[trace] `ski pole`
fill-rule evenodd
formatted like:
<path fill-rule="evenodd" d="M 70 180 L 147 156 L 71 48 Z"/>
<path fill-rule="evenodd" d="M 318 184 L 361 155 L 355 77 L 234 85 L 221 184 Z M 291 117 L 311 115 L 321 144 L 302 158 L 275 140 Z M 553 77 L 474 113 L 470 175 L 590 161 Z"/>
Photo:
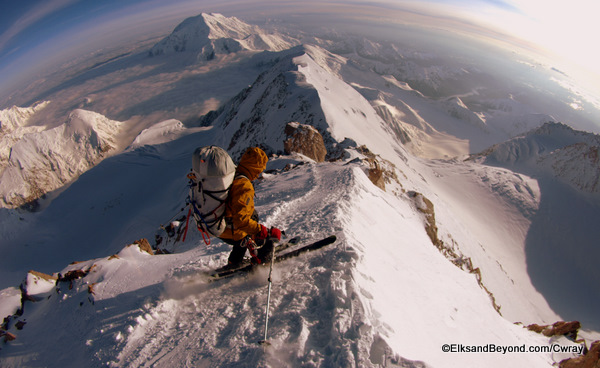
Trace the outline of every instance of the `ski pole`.
<path fill-rule="evenodd" d="M 267 339 L 268 335 L 268 327 L 269 311 L 270 299 L 272 284 L 272 273 L 274 260 L 275 246 L 273 246 L 272 249 L 270 267 L 268 281 L 268 291 L 266 308 L 265 315 L 265 325 L 264 340 L 260 341 L 259 340 L 259 344 L 264 345 L 270 345 L 270 344 Z"/>

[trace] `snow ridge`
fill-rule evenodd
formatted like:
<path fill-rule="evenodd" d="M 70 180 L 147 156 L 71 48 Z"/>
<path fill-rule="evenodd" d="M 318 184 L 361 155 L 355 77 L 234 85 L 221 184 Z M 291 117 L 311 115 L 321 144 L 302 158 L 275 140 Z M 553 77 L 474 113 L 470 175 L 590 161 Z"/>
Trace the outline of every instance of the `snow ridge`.
<path fill-rule="evenodd" d="M 506 321 L 495 310 L 474 276 L 454 266 L 430 243 L 422 215 L 408 196 L 399 197 L 376 188 L 366 176 L 361 163 L 340 161 L 335 163 L 305 164 L 290 170 L 267 175 L 256 187 L 258 213 L 269 213 L 265 223 L 280 226 L 308 241 L 334 233 L 338 234 L 338 242 L 317 252 L 277 264 L 274 277 L 269 335 L 271 346 L 265 353 L 257 343 L 263 336 L 267 269 L 262 269 L 247 277 L 207 284 L 199 272 L 225 263 L 227 246 L 217 240 L 210 246 L 198 246 L 203 240 L 193 232 L 191 242 L 175 254 L 151 256 L 135 245 L 125 247 L 114 255 L 69 265 L 60 272 L 63 276 L 79 271 L 82 276 L 69 281 L 61 281 L 37 302 L 26 306 L 27 325 L 19 332 L 19 340 L 28 344 L 6 346 L 10 356 L 20 356 L 20 364 L 33 365 L 37 363 L 35 355 L 27 353 L 27 345 L 38 346 L 37 353 L 49 361 L 65 364 L 67 355 L 71 364 L 90 366 L 157 366 L 188 365 L 233 366 L 242 363 L 251 366 L 390 366 L 421 367 L 480 365 L 502 366 L 509 362 L 518 366 L 547 367 L 555 360 L 548 354 L 477 355 L 442 353 L 441 345 L 455 340 L 465 344 L 479 344 L 483 341 L 505 346 L 519 344 L 547 346 L 553 341 Z M 41 331 L 52 331 L 60 345 L 44 344 Z M 58 328 L 54 325 L 68 319 L 71 325 Z M 389 236 L 390 227 L 403 236 Z M 562 345 L 573 346 L 566 340 L 559 340 Z M 276 158 L 270 165 L 282 166 Z"/>
<path fill-rule="evenodd" d="M 399 153 L 404 151 L 399 140 L 391 136 L 383 121 L 364 97 L 334 73 L 346 61 L 317 46 L 299 46 L 277 55 L 280 61 L 269 70 L 258 77 L 256 81 L 217 112 L 215 118 L 207 123 L 220 127 L 224 131 L 219 144 L 231 151 L 234 157 L 240 156 L 245 145 L 261 145 L 270 153 L 283 153 L 284 127 L 289 122 L 297 122 L 314 126 L 323 136 L 326 146 L 331 151 L 348 136 L 358 143 L 373 147 L 374 152 L 386 158 L 397 158 Z"/>

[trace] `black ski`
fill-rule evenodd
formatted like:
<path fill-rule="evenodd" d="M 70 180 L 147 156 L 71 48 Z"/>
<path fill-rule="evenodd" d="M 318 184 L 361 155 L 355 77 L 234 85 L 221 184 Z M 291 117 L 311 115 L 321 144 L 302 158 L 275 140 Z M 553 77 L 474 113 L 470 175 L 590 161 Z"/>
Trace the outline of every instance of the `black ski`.
<path fill-rule="evenodd" d="M 282 251 L 294 245 L 293 244 L 283 244 L 275 249 L 275 255 L 274 262 L 277 263 L 297 256 L 301 254 L 317 250 L 335 242 L 338 238 L 334 235 L 309 244 L 301 246 L 289 252 L 282 254 Z M 249 261 L 238 268 L 232 269 L 218 269 L 208 275 L 210 281 L 214 281 L 232 276 L 238 273 L 247 273 L 252 271 L 256 265 Z M 284 245 L 286 246 L 282 249 Z"/>
<path fill-rule="evenodd" d="M 303 246 L 281 255 L 276 254 L 275 259 L 275 263 L 297 256 L 300 254 L 317 250 L 326 246 L 334 243 L 337 239 L 336 235 L 331 235 L 331 236 L 307 245 Z"/>
<path fill-rule="evenodd" d="M 298 244 L 300 240 L 300 237 L 294 237 L 281 244 L 276 244 L 275 249 L 275 255 L 285 250 Z M 243 268 L 251 264 L 250 258 L 245 258 L 239 266 L 233 269 L 226 266 L 210 271 L 211 276 L 215 274 L 221 273 L 225 271 L 236 270 Z"/>

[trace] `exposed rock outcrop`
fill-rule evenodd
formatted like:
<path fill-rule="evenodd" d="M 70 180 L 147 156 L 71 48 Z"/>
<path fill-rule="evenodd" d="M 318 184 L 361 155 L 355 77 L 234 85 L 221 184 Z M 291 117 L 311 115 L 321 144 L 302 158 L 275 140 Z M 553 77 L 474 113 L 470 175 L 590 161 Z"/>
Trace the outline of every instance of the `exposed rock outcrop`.
<path fill-rule="evenodd" d="M 600 368 L 600 340 L 592 343 L 590 348 L 585 355 L 569 359 L 564 360 L 559 363 L 559 368 Z"/>
<path fill-rule="evenodd" d="M 394 164 L 373 153 L 365 146 L 360 146 L 355 149 L 360 153 L 365 156 L 365 160 L 369 166 L 367 173 L 369 180 L 375 185 L 385 191 L 386 189 L 386 183 L 390 183 L 393 181 L 401 185 L 396 172 L 396 168 Z"/>
<path fill-rule="evenodd" d="M 565 321 L 559 321 L 551 325 L 546 325 L 542 326 L 535 324 L 528 325 L 527 328 L 528 329 L 535 332 L 540 333 L 548 337 L 555 336 L 565 336 L 575 341 L 577 338 L 578 331 L 581 327 L 580 321 L 563 322 Z"/>
<path fill-rule="evenodd" d="M 136 240 L 133 244 L 137 245 L 140 249 L 140 250 L 145 252 L 151 255 L 154 255 L 154 252 L 150 244 L 147 239 L 143 238 L 142 239 Z"/>
<path fill-rule="evenodd" d="M 317 129 L 309 125 L 304 124 L 300 124 L 296 122 L 289 122 L 285 128 L 286 139 L 284 142 L 284 150 L 286 154 L 299 153 L 304 155 L 318 162 L 323 162 L 327 154 L 327 150 L 324 143 L 323 138 Z"/>

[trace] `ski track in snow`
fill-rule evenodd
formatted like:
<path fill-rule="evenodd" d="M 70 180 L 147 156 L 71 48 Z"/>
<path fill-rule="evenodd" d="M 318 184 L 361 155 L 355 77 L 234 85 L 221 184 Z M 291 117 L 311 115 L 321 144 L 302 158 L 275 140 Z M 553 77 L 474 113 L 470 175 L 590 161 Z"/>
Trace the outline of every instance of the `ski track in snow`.
<path fill-rule="evenodd" d="M 284 229 L 293 229 L 291 236 L 301 236 L 303 240 L 328 236 L 327 231 L 331 231 L 331 224 L 323 219 L 331 219 L 335 214 L 335 198 L 341 196 L 341 190 L 335 191 L 325 191 L 323 174 L 318 172 L 327 168 L 315 165 L 310 165 L 306 168 L 302 168 L 296 173 L 292 172 L 289 181 L 302 181 L 302 188 L 292 187 L 289 192 L 277 192 L 277 183 L 269 185 L 275 190 L 270 191 L 268 187 L 263 189 L 267 192 L 257 198 L 257 205 L 261 212 L 268 214 L 266 220 L 267 224 Z M 326 182 L 332 188 L 339 184 L 334 181 Z"/>
<path fill-rule="evenodd" d="M 145 314 L 154 317 L 146 319 L 141 316 L 124 343 L 115 366 L 169 366 L 175 358 L 180 366 L 295 366 L 305 364 L 332 366 L 354 365 L 354 354 L 359 348 L 365 353 L 367 347 L 349 346 L 361 344 L 360 338 L 350 345 L 340 329 L 353 323 L 352 308 L 345 310 L 358 302 L 352 299 L 351 268 L 345 263 L 352 259 L 352 251 L 344 251 L 343 240 L 317 252 L 275 265 L 268 340 L 274 345 L 264 353 L 257 343 L 264 336 L 267 268 L 250 275 L 208 284 L 201 277 L 191 276 L 167 283 L 164 298 Z M 326 165 L 306 165 L 290 172 L 271 178 L 257 185 L 257 211 L 268 214 L 267 223 L 287 229 L 289 235 L 300 235 L 303 242 L 329 235 L 336 230 L 338 204 L 345 194 L 338 182 L 348 180 L 350 169 L 334 167 L 335 176 L 325 181 L 323 171 L 333 171 Z M 285 202 L 292 194 L 296 199 Z"/>

